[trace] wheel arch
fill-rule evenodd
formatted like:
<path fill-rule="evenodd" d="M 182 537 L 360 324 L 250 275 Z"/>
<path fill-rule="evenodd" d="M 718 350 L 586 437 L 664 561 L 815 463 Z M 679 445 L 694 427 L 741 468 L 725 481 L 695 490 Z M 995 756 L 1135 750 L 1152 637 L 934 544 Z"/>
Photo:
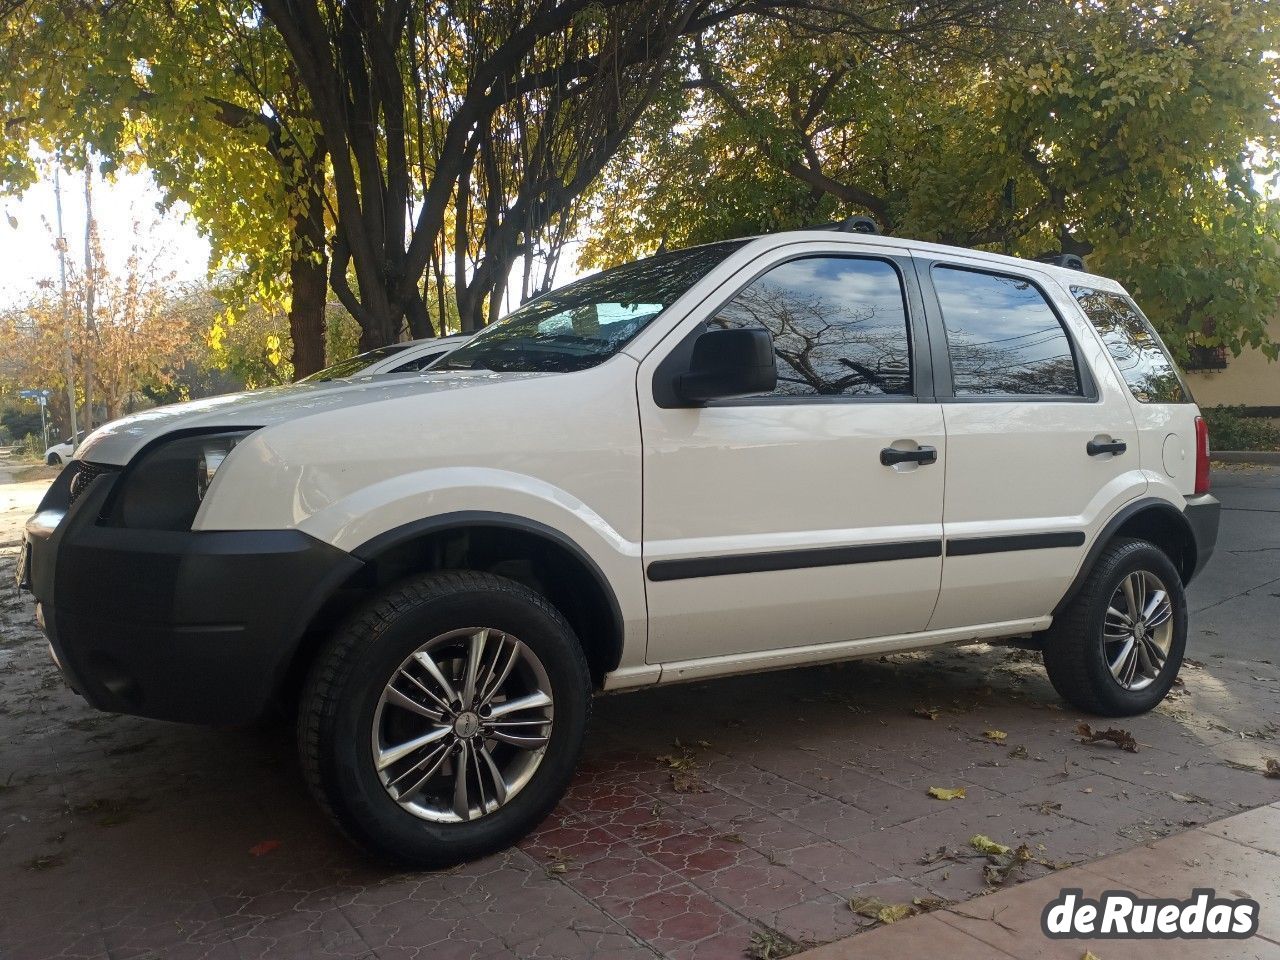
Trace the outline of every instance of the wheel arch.
<path fill-rule="evenodd" d="M 1165 552 L 1180 574 L 1184 585 L 1189 583 L 1197 571 L 1197 541 L 1191 525 L 1181 510 L 1169 501 L 1152 497 L 1145 497 L 1125 505 L 1103 527 L 1095 538 L 1068 589 L 1053 610 L 1055 620 L 1077 595 L 1105 547 L 1117 537 L 1133 537 L 1151 542 Z"/>
<path fill-rule="evenodd" d="M 412 574 L 436 570 L 479 569 L 505 576 L 538 591 L 560 610 L 577 634 L 596 685 L 622 661 L 624 624 L 620 603 L 603 570 L 579 543 L 557 529 L 525 517 L 488 511 L 462 511 L 414 520 L 383 532 L 350 551 L 364 566 L 330 596 L 310 619 L 296 648 L 281 692 L 286 699 L 297 692 L 317 651 L 332 627 L 377 591 Z"/>

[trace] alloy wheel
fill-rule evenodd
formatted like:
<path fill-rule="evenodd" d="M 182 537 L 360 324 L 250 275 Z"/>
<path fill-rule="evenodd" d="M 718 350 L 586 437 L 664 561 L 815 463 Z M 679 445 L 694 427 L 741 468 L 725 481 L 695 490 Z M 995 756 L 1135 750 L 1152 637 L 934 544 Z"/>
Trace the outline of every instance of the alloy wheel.
<path fill-rule="evenodd" d="M 531 779 L 547 750 L 553 723 L 553 696 L 546 670 L 532 649 L 515 637 L 494 628 L 474 627 L 451 631 L 428 640 L 401 663 L 383 689 L 372 720 L 373 761 L 380 780 L 391 798 L 410 814 L 436 822 L 474 821 L 506 805 Z"/>
<path fill-rule="evenodd" d="M 1145 688 L 1157 679 L 1168 657 L 1173 637 L 1173 603 L 1165 584 L 1151 572 L 1139 569 L 1126 575 L 1113 593 L 1105 615 L 1103 630 L 1104 655 L 1113 678 L 1124 690 L 1137 691 Z"/>

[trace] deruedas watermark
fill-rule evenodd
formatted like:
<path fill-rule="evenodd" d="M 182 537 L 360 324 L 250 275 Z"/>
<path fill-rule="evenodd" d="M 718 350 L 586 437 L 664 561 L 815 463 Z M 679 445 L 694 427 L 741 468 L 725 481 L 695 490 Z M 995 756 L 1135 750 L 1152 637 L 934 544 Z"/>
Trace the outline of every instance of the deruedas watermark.
<path fill-rule="evenodd" d="M 1255 935 L 1259 925 L 1259 904 L 1251 898 L 1221 899 L 1212 888 L 1196 888 L 1186 900 L 1145 898 L 1126 890 L 1107 890 L 1097 899 L 1085 898 L 1081 889 L 1065 889 L 1045 907 L 1041 919 L 1042 931 L 1051 938 L 1166 939 L 1244 939 Z"/>

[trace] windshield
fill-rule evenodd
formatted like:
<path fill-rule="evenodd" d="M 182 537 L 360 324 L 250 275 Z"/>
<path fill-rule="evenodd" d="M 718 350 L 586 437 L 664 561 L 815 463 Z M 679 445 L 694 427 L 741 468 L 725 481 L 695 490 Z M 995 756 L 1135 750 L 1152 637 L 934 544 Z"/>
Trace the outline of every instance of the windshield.
<path fill-rule="evenodd" d="M 374 363 L 407 349 L 408 343 L 400 343 L 377 348 L 341 361 L 297 381 L 301 383 L 319 382 L 350 377 Z"/>
<path fill-rule="evenodd" d="M 572 372 L 595 366 L 617 353 L 622 347 L 676 299 L 746 241 L 740 240 L 712 244 L 660 255 L 586 277 L 527 303 L 433 365 L 431 370 L 483 370 L 533 372 Z"/>

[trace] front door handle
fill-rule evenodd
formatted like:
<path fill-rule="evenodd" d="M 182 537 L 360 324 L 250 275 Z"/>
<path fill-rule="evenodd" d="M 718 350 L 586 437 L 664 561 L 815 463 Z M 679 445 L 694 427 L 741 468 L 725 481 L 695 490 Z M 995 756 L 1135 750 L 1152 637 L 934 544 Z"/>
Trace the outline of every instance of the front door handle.
<path fill-rule="evenodd" d="M 1114 440 L 1105 441 L 1089 440 L 1086 446 L 1087 454 L 1092 457 L 1108 453 L 1119 455 L 1124 453 L 1127 449 L 1127 445 L 1123 440 Z"/>
<path fill-rule="evenodd" d="M 904 450 L 891 447 L 882 449 L 880 453 L 880 463 L 885 466 L 893 466 L 901 463 L 914 462 L 923 465 L 931 464 L 937 461 L 937 449 L 930 446 L 922 446 L 914 450 Z"/>

